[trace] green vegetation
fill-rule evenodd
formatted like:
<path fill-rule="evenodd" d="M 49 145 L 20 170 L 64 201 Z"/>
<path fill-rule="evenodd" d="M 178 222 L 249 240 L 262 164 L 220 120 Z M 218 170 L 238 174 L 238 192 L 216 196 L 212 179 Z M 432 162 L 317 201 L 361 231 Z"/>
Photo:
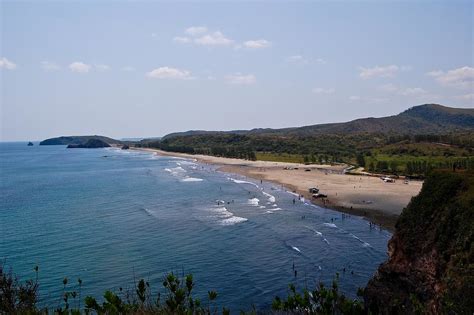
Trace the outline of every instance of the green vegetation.
<path fill-rule="evenodd" d="M 409 205 L 402 213 L 396 225 L 396 231 L 389 245 L 392 250 L 389 260 L 379 268 L 378 275 L 369 284 L 366 290 L 366 297 L 372 311 L 376 312 L 409 313 L 423 306 L 435 309 L 442 314 L 471 314 L 474 310 L 474 233 L 474 171 L 450 171 L 435 171 L 428 176 L 419 195 L 413 198 Z"/>
<path fill-rule="evenodd" d="M 64 136 L 53 138 L 47 139 L 40 142 L 40 145 L 82 145 L 91 140 L 95 141 L 98 140 L 110 144 L 119 144 L 123 142 L 107 137 L 95 135 L 91 136 Z"/>
<path fill-rule="evenodd" d="M 450 168 L 474 169 L 474 109 L 457 109 L 434 104 L 427 104 L 413 107 L 395 116 L 359 119 L 350 122 L 307 126 L 297 128 L 240 130 L 225 132 L 192 131 L 170 134 L 159 140 L 143 140 L 135 146 L 157 148 L 167 151 L 228 157 L 286 162 L 296 162 L 310 164 L 326 164 L 340 162 L 360 166 L 371 172 L 418 176 L 425 176 L 431 169 Z"/>
<path fill-rule="evenodd" d="M 5 272 L 4 267 L 0 265 L 0 314 L 47 314 L 53 312 L 57 314 L 129 314 L 197 314 L 230 314 L 230 310 L 226 308 L 218 309 L 215 302 L 218 296 L 216 291 L 208 291 L 205 302 L 193 297 L 193 290 L 195 286 L 193 276 L 189 274 L 181 278 L 172 273 L 167 274 L 163 280 L 164 291 L 153 295 L 149 283 L 142 279 L 138 281 L 133 290 L 126 291 L 120 288 L 119 292 L 105 291 L 102 304 L 95 298 L 87 295 L 82 302 L 81 296 L 82 286 L 82 280 L 78 279 L 76 285 L 70 285 L 69 280 L 64 277 L 60 303 L 54 308 L 38 308 L 38 267 L 35 267 L 36 279 L 27 281 L 23 283 L 16 278 L 11 271 Z M 364 314 L 364 307 L 361 301 L 348 299 L 338 291 L 338 274 L 331 287 L 327 288 L 321 282 L 315 290 L 304 289 L 300 294 L 294 285 L 290 283 L 288 296 L 285 300 L 276 296 L 272 303 L 272 310 L 276 312 L 314 314 Z M 249 314 L 254 314 L 258 311 L 253 309 Z"/>
<path fill-rule="evenodd" d="M 277 297 L 273 300 L 272 307 L 273 310 L 279 312 L 303 314 L 366 314 L 364 306 L 362 302 L 358 300 L 352 300 L 347 298 L 338 291 L 338 274 L 336 274 L 336 278 L 333 282 L 331 287 L 327 288 L 320 282 L 319 287 L 312 291 L 306 289 L 301 293 L 297 292 L 296 287 L 292 284 L 289 285 L 289 294 L 287 298 L 283 300 Z"/>
<path fill-rule="evenodd" d="M 160 141 L 142 141 L 136 146 L 158 148 L 166 151 L 240 158 L 251 160 L 259 160 L 313 164 L 344 163 L 361 166 L 371 172 L 387 173 L 416 176 L 424 175 L 432 169 L 449 168 L 474 169 L 474 133 L 446 135 L 398 135 L 368 134 L 309 136 L 305 137 L 251 134 L 246 135 L 227 133 L 214 133 L 167 137 Z"/>

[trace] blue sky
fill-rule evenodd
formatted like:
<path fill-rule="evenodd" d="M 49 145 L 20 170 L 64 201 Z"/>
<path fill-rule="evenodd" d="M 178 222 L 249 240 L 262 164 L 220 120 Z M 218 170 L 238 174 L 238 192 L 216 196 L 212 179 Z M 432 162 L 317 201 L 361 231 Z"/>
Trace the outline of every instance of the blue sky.
<path fill-rule="evenodd" d="M 222 2 L 82 1 L 1 1 L 1 43 L 0 58 L 1 92 L 1 141 L 37 140 L 60 135 L 101 134 L 117 138 L 159 136 L 172 132 L 193 129 L 222 130 L 298 126 L 396 114 L 416 104 L 437 103 L 455 107 L 474 107 L 473 4 L 468 1 L 357 2 L 353 1 L 323 2 Z"/>

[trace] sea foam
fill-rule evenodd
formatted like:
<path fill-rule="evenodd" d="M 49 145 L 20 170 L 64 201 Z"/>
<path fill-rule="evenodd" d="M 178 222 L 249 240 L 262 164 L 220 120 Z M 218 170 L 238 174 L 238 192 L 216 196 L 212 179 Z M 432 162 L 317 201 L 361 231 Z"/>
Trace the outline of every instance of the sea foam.
<path fill-rule="evenodd" d="M 248 202 L 251 205 L 255 206 L 259 206 L 259 201 L 261 201 L 257 198 L 251 198 L 253 199 L 249 199 Z"/>
<path fill-rule="evenodd" d="M 183 182 L 200 182 L 204 180 L 200 178 L 187 177 L 181 180 Z"/>
<path fill-rule="evenodd" d="M 268 197 L 268 201 L 271 203 L 274 203 L 276 200 L 275 196 L 272 195 L 265 192 L 262 192 L 262 194 Z"/>

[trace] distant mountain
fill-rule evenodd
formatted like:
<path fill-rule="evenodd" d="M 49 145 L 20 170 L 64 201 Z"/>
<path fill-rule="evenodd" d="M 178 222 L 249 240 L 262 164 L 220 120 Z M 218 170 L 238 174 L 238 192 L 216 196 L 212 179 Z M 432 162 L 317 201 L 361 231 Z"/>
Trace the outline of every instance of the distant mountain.
<path fill-rule="evenodd" d="M 474 109 L 448 107 L 436 104 L 426 104 L 413 107 L 397 115 L 378 118 L 364 118 L 342 123 L 334 123 L 313 125 L 293 128 L 272 129 L 268 128 L 266 129 L 238 130 L 222 132 L 212 131 L 190 131 L 170 134 L 165 136 L 164 139 L 179 136 L 187 136 L 226 133 L 245 135 L 279 135 L 310 136 L 324 134 L 341 134 L 374 133 L 419 134 L 440 134 L 461 131 L 474 131 Z"/>
<path fill-rule="evenodd" d="M 74 146 L 84 145 L 90 140 L 99 140 L 108 144 L 121 144 L 121 141 L 117 140 L 107 137 L 95 135 L 89 136 L 64 136 L 53 138 L 47 139 L 40 142 L 40 145 L 76 145 Z"/>

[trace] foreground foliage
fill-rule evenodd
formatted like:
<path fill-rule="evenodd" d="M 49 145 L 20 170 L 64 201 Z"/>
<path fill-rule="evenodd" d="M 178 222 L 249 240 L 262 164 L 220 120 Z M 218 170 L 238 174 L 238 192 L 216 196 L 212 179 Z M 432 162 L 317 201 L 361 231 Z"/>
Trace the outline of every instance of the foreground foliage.
<path fill-rule="evenodd" d="M 217 291 L 208 291 L 207 298 L 203 301 L 192 296 L 195 283 L 191 274 L 185 276 L 181 278 L 172 273 L 167 274 L 163 280 L 164 292 L 153 295 L 149 283 L 142 279 L 137 282 L 133 290 L 124 290 L 120 287 L 119 292 L 106 291 L 103 296 L 102 303 L 92 296 L 87 296 L 82 300 L 81 294 L 82 280 L 78 279 L 76 285 L 71 285 L 66 277 L 63 281 L 63 288 L 60 301 L 56 307 L 44 308 L 38 308 L 38 268 L 35 267 L 36 279 L 20 282 L 11 270 L 7 272 L 4 267 L 0 265 L 0 314 L 46 314 L 50 313 L 61 314 L 195 314 L 230 314 L 229 308 L 218 309 L 215 302 L 218 296 Z M 327 287 L 322 283 L 313 290 L 304 289 L 300 294 L 292 283 L 289 287 L 288 296 L 283 299 L 276 297 L 272 304 L 272 311 L 276 313 L 309 314 L 364 314 L 364 305 L 359 301 L 346 298 L 338 289 L 338 274 L 331 287 Z M 259 313 L 263 312 L 267 313 L 271 310 L 260 310 Z M 254 310 L 250 313 L 254 314 L 258 311 Z"/>

